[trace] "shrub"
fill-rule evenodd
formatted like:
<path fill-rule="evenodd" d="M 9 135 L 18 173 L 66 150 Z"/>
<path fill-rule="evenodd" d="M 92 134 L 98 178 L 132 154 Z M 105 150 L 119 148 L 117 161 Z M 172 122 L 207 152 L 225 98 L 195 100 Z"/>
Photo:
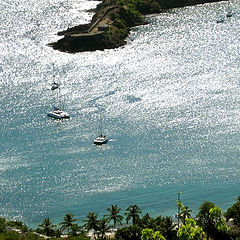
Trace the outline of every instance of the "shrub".
<path fill-rule="evenodd" d="M 138 11 L 131 8 L 121 8 L 119 14 L 120 18 L 124 20 L 125 21 L 127 26 L 131 27 L 137 25 L 135 24 L 139 24 L 143 22 L 143 18 L 141 14 Z"/>
<path fill-rule="evenodd" d="M 115 26 L 117 28 L 122 29 L 126 28 L 126 25 L 124 21 L 119 19 L 117 19 L 113 22 L 113 26 Z"/>
<path fill-rule="evenodd" d="M 155 13 L 161 12 L 161 8 L 160 4 L 156 1 L 152 0 L 145 0 L 147 1 L 142 0 L 138 0 L 136 3 L 136 11 L 137 9 L 140 13 L 144 14 Z"/>

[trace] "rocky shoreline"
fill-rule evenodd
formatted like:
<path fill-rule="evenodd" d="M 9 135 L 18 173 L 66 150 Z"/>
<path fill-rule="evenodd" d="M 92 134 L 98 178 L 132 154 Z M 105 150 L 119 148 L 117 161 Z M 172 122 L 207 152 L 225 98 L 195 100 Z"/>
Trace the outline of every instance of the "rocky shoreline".
<path fill-rule="evenodd" d="M 222 0 L 174 0 L 170 1 L 164 0 L 154 0 L 156 1 L 141 0 L 137 1 L 138 5 L 134 6 L 133 4 L 129 5 L 127 0 L 123 1 L 115 0 L 104 0 L 99 4 L 97 6 L 96 11 L 90 23 L 73 27 L 57 33 L 60 36 L 65 36 L 56 42 L 54 42 L 49 44 L 53 49 L 65 52 L 72 53 L 87 51 L 91 51 L 108 49 L 117 48 L 126 44 L 125 40 L 129 33 L 131 27 L 143 24 L 145 24 L 144 15 L 152 13 L 160 13 L 172 8 L 213 2 L 224 1 Z"/>

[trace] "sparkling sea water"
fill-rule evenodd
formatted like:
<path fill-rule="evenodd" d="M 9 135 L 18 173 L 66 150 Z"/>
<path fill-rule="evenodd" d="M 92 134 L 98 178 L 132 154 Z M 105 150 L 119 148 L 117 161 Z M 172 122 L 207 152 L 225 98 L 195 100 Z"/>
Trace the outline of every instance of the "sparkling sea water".
<path fill-rule="evenodd" d="M 56 32 L 91 20 L 93 13 L 85 10 L 95 7 L 98 2 L 83 0 L 38 0 L 2 0 L 0 4 L 1 35 L 0 40 L 0 97 L 1 101 L 0 136 L 0 215 L 13 219 L 23 220 L 28 226 L 36 227 L 46 217 L 53 219 L 55 224 L 61 222 L 64 215 L 69 212 L 73 213 L 80 223 L 89 211 L 96 211 L 101 217 L 112 203 L 122 208 L 122 214 L 129 205 L 136 204 L 146 213 L 153 215 L 174 216 L 177 210 L 176 204 L 177 192 L 181 191 L 181 200 L 196 214 L 201 203 L 205 200 L 212 201 L 224 210 L 231 206 L 240 193 L 240 113 L 240 3 L 236 1 L 230 4 L 225 2 L 174 9 L 165 13 L 147 16 L 149 24 L 133 28 L 125 46 L 110 50 L 69 54 L 54 50 L 46 45 L 59 39 Z M 50 90 L 52 81 L 61 82 L 62 96 L 65 110 L 71 114 L 71 119 L 66 121 L 57 121 L 48 118 L 46 114 L 56 102 L 56 94 Z M 95 146 L 92 141 L 99 133 L 100 115 L 103 120 L 103 130 L 110 140 L 106 146 Z M 227 12 L 230 6 L 235 12 L 231 18 L 224 18 L 224 22 L 217 23 Z"/>

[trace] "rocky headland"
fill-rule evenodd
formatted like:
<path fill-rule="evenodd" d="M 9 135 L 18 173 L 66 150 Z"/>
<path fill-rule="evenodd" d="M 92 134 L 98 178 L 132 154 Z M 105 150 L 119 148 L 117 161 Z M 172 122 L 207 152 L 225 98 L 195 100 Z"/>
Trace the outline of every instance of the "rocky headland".
<path fill-rule="evenodd" d="M 115 48 L 119 47 L 125 44 L 125 40 L 130 31 L 131 27 L 147 23 L 143 15 L 155 13 L 160 13 L 172 8 L 214 2 L 223 1 L 221 0 L 104 0 L 95 8 L 95 13 L 90 23 L 73 27 L 57 33 L 60 36 L 64 37 L 56 42 L 48 44 L 56 50 L 72 53 L 87 51 L 101 50 Z"/>

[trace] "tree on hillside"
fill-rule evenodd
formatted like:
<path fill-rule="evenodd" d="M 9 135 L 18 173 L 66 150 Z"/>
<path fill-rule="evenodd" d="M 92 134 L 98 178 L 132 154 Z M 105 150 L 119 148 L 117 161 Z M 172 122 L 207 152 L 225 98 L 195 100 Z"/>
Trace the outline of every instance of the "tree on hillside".
<path fill-rule="evenodd" d="M 98 219 L 98 214 L 97 214 L 93 212 L 89 212 L 87 215 L 87 219 L 83 220 L 86 223 L 82 226 L 88 231 L 92 229 L 96 229 L 97 227 L 98 220 L 97 217 Z"/>
<path fill-rule="evenodd" d="M 215 207 L 215 204 L 211 202 L 207 201 L 206 201 L 202 203 L 199 209 L 199 213 L 196 215 L 197 223 L 201 228 L 202 226 L 204 233 L 205 231 L 208 240 L 213 233 L 214 229 L 214 225 L 213 220 L 210 216 L 210 212 L 209 212 L 211 208 Z"/>
<path fill-rule="evenodd" d="M 153 219 L 147 212 L 142 218 L 138 220 L 137 225 L 142 229 L 153 229 L 154 231 L 158 230 L 156 228 L 156 223 L 155 219 Z"/>
<path fill-rule="evenodd" d="M 167 217 L 169 216 L 165 217 L 164 218 L 163 227 L 164 225 L 162 232 L 163 236 L 165 236 L 165 238 L 169 240 L 170 239 L 174 239 L 175 237 L 173 236 L 176 236 L 176 231 L 175 229 L 176 225 L 173 221 L 172 217 Z"/>
<path fill-rule="evenodd" d="M 184 205 L 181 201 L 177 201 L 177 204 L 181 212 L 179 213 L 179 217 L 184 225 L 185 225 L 185 221 L 187 218 L 191 218 L 191 211 L 193 211 L 186 206 L 184 206 Z"/>
<path fill-rule="evenodd" d="M 78 236 L 80 231 L 81 231 L 81 227 L 77 224 L 72 224 L 71 229 L 71 236 Z"/>
<path fill-rule="evenodd" d="M 200 206 L 200 210 L 196 217 L 197 217 L 197 221 L 198 225 L 202 227 L 204 231 L 207 235 L 207 239 L 211 238 L 214 239 L 223 239 L 227 240 L 229 238 L 228 234 L 229 228 L 226 224 L 225 220 L 224 220 L 222 212 L 220 208 L 216 206 L 211 202 L 205 202 Z"/>
<path fill-rule="evenodd" d="M 141 229 L 140 227 L 136 225 L 132 225 L 132 226 L 120 228 L 118 229 L 115 235 L 115 240 L 140 240 L 141 238 Z"/>
<path fill-rule="evenodd" d="M 132 205 L 127 208 L 125 213 L 126 217 L 127 225 L 130 219 L 132 219 L 132 223 L 134 226 L 139 218 L 140 220 L 140 215 L 142 212 L 140 208 L 136 205 Z"/>
<path fill-rule="evenodd" d="M 0 218 L 0 233 L 4 232 L 5 230 L 6 219 L 1 217 Z"/>
<path fill-rule="evenodd" d="M 205 234 L 202 228 L 197 226 L 195 220 L 188 218 L 185 220 L 185 224 L 182 225 L 179 229 L 177 233 L 179 240 L 190 240 L 188 239 L 195 240 L 202 240 L 204 238 Z"/>
<path fill-rule="evenodd" d="M 18 221 L 13 220 L 15 221 L 10 220 L 12 221 L 8 221 L 7 220 L 6 225 L 12 227 L 19 229 L 24 233 L 28 231 L 28 227 L 23 223 L 24 222 Z"/>
<path fill-rule="evenodd" d="M 98 228 L 98 221 L 100 221 L 96 218 L 98 218 L 98 214 L 97 214 L 93 212 L 89 212 L 87 215 L 87 219 L 86 219 L 82 221 L 86 223 L 82 226 L 88 231 L 92 230 L 94 231 L 93 235 L 94 233 L 94 239 Z"/>
<path fill-rule="evenodd" d="M 191 218 L 191 212 L 193 211 L 186 206 L 185 205 L 180 214 L 180 217 L 184 224 L 185 224 L 185 220 L 188 218 Z"/>
<path fill-rule="evenodd" d="M 137 224 L 138 228 L 139 226 L 141 230 L 146 229 L 151 229 L 155 232 L 160 232 L 165 238 L 169 240 L 171 239 L 175 239 L 176 233 L 176 232 L 175 228 L 176 224 L 174 224 L 173 219 L 170 217 L 162 217 L 161 215 L 155 218 L 149 217 L 151 216 L 147 213 L 140 219 L 138 219 Z"/>
<path fill-rule="evenodd" d="M 151 229 L 145 228 L 147 229 L 143 229 L 142 231 L 141 240 L 166 240 L 166 238 L 159 232 L 161 231 L 157 231 L 155 232 Z"/>
<path fill-rule="evenodd" d="M 112 226 L 108 226 L 108 222 L 110 222 L 106 219 L 104 218 L 100 220 L 97 223 L 97 229 L 96 229 L 97 231 L 98 239 L 102 239 L 100 240 L 106 239 L 106 233 L 109 232 L 109 231 Z"/>
<path fill-rule="evenodd" d="M 73 218 L 74 216 L 73 214 L 69 213 L 68 213 L 64 216 L 63 220 L 64 221 L 59 224 L 62 225 L 61 230 L 63 230 L 67 229 L 67 233 L 69 236 L 70 229 L 73 225 L 75 221 L 76 221 L 78 220 Z"/>
<path fill-rule="evenodd" d="M 111 207 L 109 208 L 107 208 L 107 210 L 109 213 L 110 214 L 105 214 L 105 217 L 106 215 L 108 221 L 114 220 L 113 221 L 113 225 L 115 229 L 117 224 L 118 224 L 122 225 L 123 215 L 122 217 L 119 213 L 121 210 L 122 209 L 117 207 L 119 206 L 115 205 L 111 205 Z"/>
<path fill-rule="evenodd" d="M 217 206 L 214 207 L 209 210 L 210 214 L 210 219 L 211 217 L 214 225 L 214 233 L 211 237 L 215 240 L 222 239 L 226 240 L 230 239 L 230 235 L 229 237 L 228 233 L 230 229 L 226 224 L 225 220 L 223 216 L 222 210 Z"/>
<path fill-rule="evenodd" d="M 49 218 L 45 218 L 39 226 L 40 229 L 42 229 L 42 233 L 48 236 L 51 236 L 54 231 L 54 229 L 52 229 L 56 227 L 56 225 L 53 225 L 53 220 L 52 222 Z"/>
<path fill-rule="evenodd" d="M 232 219 L 234 224 L 240 227 L 240 196 L 238 196 L 237 201 L 237 202 L 232 205 L 227 211 L 224 215 L 226 217 L 226 221 L 230 221 L 228 220 Z"/>

